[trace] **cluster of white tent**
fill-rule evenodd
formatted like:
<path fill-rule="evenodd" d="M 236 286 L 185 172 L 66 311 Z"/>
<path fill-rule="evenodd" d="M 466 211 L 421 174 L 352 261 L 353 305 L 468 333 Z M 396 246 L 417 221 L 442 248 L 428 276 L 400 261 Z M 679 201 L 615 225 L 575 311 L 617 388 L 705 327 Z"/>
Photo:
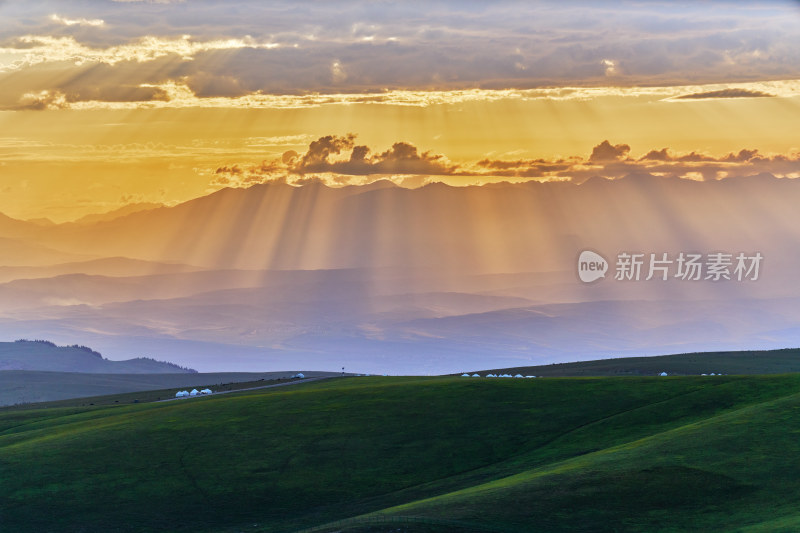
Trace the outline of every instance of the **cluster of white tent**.
<path fill-rule="evenodd" d="M 725 374 L 720 373 L 713 373 L 713 372 L 709 374 L 703 373 L 702 372 L 701 376 L 721 376 Z M 666 372 L 662 372 L 658 375 L 663 376 L 668 376 L 668 373 Z"/>
<path fill-rule="evenodd" d="M 212 394 L 212 390 L 206 388 L 199 391 L 197 389 L 193 389 L 190 391 L 183 390 L 176 393 L 176 398 L 192 397 L 200 395 L 208 395 Z"/>
<path fill-rule="evenodd" d="M 538 376 L 530 375 L 525 375 L 517 374 L 513 376 L 509 374 L 504 374 L 498 375 L 489 373 L 484 377 L 491 378 L 530 378 L 535 378 Z M 471 375 L 469 373 L 465 373 L 460 376 L 463 377 L 480 377 L 482 376 L 476 373 Z M 725 374 L 719 373 L 715 373 L 705 374 L 705 373 L 701 376 L 721 376 Z M 661 372 L 658 376 L 668 376 L 668 372 Z"/>
<path fill-rule="evenodd" d="M 537 376 L 532 375 L 528 375 L 524 376 L 520 374 L 517 374 L 513 376 L 509 374 L 504 374 L 498 375 L 489 373 L 485 377 L 490 378 L 494 378 L 498 377 L 501 378 L 536 378 Z M 465 373 L 460 376 L 463 377 L 482 377 L 476 373 L 471 375 L 467 373 Z"/>
<path fill-rule="evenodd" d="M 304 379 L 305 377 L 306 376 L 302 373 L 298 373 L 290 377 L 293 379 L 297 378 L 298 379 Z"/>

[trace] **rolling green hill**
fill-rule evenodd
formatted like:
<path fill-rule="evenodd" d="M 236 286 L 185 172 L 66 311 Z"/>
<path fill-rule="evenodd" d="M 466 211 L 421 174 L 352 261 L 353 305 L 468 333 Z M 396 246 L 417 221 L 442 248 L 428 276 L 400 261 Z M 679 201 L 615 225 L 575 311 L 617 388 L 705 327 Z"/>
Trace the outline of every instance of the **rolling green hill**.
<path fill-rule="evenodd" d="M 514 375 L 518 374 L 551 377 L 604 376 L 653 376 L 666 372 L 671 375 L 731 374 L 748 375 L 773 374 L 800 372 L 800 347 L 774 350 L 753 351 L 703 352 L 641 357 L 628 357 L 533 366 L 517 367 L 477 371 L 482 375 L 489 373 Z"/>
<path fill-rule="evenodd" d="M 456 378 L 344 378 L 186 401 L 105 407 L 76 407 L 1 411 L 0 421 L 0 518 L 5 530 L 23 532 L 189 531 L 208 532 L 261 531 L 397 531 L 397 521 L 414 521 L 401 527 L 406 532 L 475 531 L 795 531 L 800 522 L 796 502 L 800 494 L 800 375 L 765 376 L 584 378 L 532 380 L 496 380 Z"/>

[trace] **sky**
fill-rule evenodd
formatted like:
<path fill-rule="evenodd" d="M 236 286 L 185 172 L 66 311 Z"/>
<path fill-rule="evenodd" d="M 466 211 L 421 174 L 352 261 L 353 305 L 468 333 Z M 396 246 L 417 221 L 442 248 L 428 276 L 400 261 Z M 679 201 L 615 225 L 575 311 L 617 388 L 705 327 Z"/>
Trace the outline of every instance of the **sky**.
<path fill-rule="evenodd" d="M 0 1 L 0 212 L 19 219 L 47 218 L 58 223 L 144 201 L 172 205 L 228 187 L 245 187 L 275 179 L 299 185 L 320 179 L 333 187 L 389 179 L 408 188 L 439 180 L 456 186 L 499 181 L 556 180 L 581 183 L 595 175 L 611 179 L 641 173 L 701 181 L 769 173 L 782 178 L 800 178 L 800 47 L 800 3 L 794 2 L 387 2 L 97 1 L 42 2 Z"/>
<path fill-rule="evenodd" d="M 493 357 L 538 361 L 689 350 L 797 346 L 795 284 L 800 164 L 800 2 L 666 1 L 318 1 L 90 0 L 37 1 L 0 0 L 0 214 L 0 332 L 10 340 L 21 336 L 90 345 L 117 359 L 142 353 L 203 369 L 225 369 L 235 353 L 241 368 L 291 361 L 309 368 L 340 368 L 348 352 L 352 368 L 459 371 L 468 351 L 478 369 Z M 764 254 L 764 276 L 752 284 L 580 283 L 575 273 L 577 253 L 588 248 L 613 261 L 619 252 Z M 202 346 L 208 361 L 193 359 Z M 98 215 L 117 210 L 132 216 Z"/>

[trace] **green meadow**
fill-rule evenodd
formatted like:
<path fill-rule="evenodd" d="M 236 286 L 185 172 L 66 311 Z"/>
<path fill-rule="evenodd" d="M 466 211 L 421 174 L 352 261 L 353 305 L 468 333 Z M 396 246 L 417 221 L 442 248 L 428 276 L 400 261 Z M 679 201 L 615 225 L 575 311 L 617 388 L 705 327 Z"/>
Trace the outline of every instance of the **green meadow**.
<path fill-rule="evenodd" d="M 556 377 L 616 376 L 654 376 L 666 371 L 670 375 L 696 375 L 716 373 L 744 375 L 779 374 L 800 372 L 800 348 L 787 348 L 785 349 L 715 352 L 701 352 L 639 357 L 625 357 L 534 366 L 507 368 L 492 370 L 495 374 L 504 373 Z"/>
<path fill-rule="evenodd" d="M 798 531 L 800 518 L 800 374 L 760 376 L 614 377 L 523 379 L 376 377 L 342 378 L 172 402 L 12 409 L 0 411 L 0 530 L 18 532 L 283 532 L 302 531 L 403 532 L 500 531 L 516 532 L 693 531 Z"/>

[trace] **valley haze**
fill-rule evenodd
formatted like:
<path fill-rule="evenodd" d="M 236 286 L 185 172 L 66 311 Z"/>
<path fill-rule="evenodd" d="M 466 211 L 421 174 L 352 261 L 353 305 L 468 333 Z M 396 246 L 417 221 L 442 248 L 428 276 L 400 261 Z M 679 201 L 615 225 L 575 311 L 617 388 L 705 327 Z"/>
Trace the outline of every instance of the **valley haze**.
<path fill-rule="evenodd" d="M 7 337 L 34 337 L 44 332 L 57 344 L 86 343 L 112 359 L 143 355 L 206 371 L 259 371 L 282 368 L 346 369 L 372 373 L 452 373 L 465 369 L 517 366 L 621 356 L 714 350 L 782 348 L 796 344 L 799 294 L 793 281 L 800 252 L 784 245 L 800 238 L 795 212 L 800 198 L 800 182 L 770 175 L 706 182 L 632 174 L 616 180 L 595 179 L 582 183 L 525 183 L 459 187 L 435 183 L 411 190 L 383 181 L 361 186 L 332 187 L 319 183 L 296 186 L 276 182 L 222 191 L 172 207 L 159 207 L 93 223 L 41 225 L 7 218 L 0 222 L 0 237 L 8 244 L 6 257 L 11 265 L 0 270 L 0 333 Z M 615 280 L 613 270 L 596 283 L 582 284 L 576 274 L 577 250 L 600 249 L 613 261 L 618 251 L 663 252 L 718 250 L 761 254 L 764 258 L 758 280 Z M 769 204 L 769 217 L 759 206 Z"/>

